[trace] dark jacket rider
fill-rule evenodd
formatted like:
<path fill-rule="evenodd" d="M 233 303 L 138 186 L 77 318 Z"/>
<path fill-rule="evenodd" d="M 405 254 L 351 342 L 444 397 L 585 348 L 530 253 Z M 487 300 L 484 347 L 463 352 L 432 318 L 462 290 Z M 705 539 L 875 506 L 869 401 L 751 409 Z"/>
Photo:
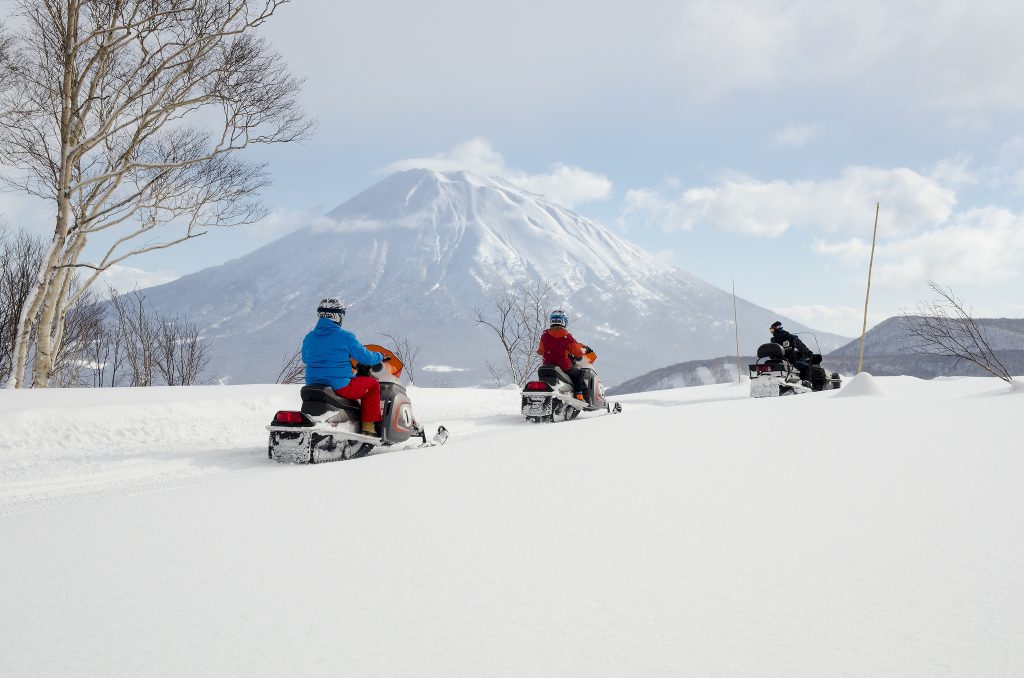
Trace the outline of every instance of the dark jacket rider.
<path fill-rule="evenodd" d="M 787 360 L 799 369 L 802 380 L 810 380 L 811 359 L 814 354 L 802 341 L 798 336 L 785 330 L 779 320 L 770 325 L 769 331 L 772 335 L 771 342 L 780 345 L 783 349 Z"/>

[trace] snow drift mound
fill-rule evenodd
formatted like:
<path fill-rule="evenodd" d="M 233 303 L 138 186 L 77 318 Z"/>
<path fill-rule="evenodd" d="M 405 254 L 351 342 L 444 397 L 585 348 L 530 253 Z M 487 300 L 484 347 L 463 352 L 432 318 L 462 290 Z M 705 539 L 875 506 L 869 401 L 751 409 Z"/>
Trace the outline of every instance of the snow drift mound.
<path fill-rule="evenodd" d="M 890 395 L 869 372 L 861 372 L 840 389 L 834 397 L 858 397 L 862 396 L 877 397 L 889 397 Z"/>

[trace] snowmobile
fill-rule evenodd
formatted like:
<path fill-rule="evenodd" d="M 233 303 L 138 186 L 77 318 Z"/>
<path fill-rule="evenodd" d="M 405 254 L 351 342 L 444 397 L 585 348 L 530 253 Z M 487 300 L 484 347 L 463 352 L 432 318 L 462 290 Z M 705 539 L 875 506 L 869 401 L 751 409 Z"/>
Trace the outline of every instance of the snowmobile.
<path fill-rule="evenodd" d="M 399 445 L 417 437 L 422 441 L 414 447 L 441 446 L 449 435 L 445 426 L 439 426 L 437 433 L 428 441 L 426 432 L 415 419 L 409 397 L 400 380 L 404 365 L 392 351 L 370 343 L 366 349 L 384 354 L 384 362 L 375 366 L 353 364 L 358 374 L 373 376 L 379 381 L 382 416 L 376 437 L 361 433 L 360 405 L 358 401 L 339 397 L 330 386 L 321 384 L 304 385 L 300 392 L 302 403 L 300 411 L 278 411 L 267 428 L 269 432 L 268 459 L 286 463 L 317 463 L 366 457 L 374 448 Z"/>
<path fill-rule="evenodd" d="M 829 373 L 820 366 L 821 358 L 820 354 L 814 354 L 810 360 L 810 380 L 803 380 L 799 370 L 786 357 L 783 347 L 776 343 L 766 343 L 758 347 L 756 364 L 748 365 L 750 381 L 750 397 L 772 397 L 801 394 L 810 392 L 837 389 L 841 387 L 841 376 L 837 373 Z"/>
<path fill-rule="evenodd" d="M 572 380 L 561 368 L 551 365 L 543 365 L 538 368 L 538 380 L 528 382 L 522 392 L 522 413 L 528 421 L 535 423 L 561 421 L 568 421 L 576 418 L 580 413 L 603 410 L 608 413 L 615 414 L 621 412 L 621 404 L 611 403 L 605 399 L 605 389 L 592 365 L 596 356 L 590 348 L 584 346 L 585 356 L 575 360 L 576 366 L 584 371 L 585 400 L 575 399 Z"/>

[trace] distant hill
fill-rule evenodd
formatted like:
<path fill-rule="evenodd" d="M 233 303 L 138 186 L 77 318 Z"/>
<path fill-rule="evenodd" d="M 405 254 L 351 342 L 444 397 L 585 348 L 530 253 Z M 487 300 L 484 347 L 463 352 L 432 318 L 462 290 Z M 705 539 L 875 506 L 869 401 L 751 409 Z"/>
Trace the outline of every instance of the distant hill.
<path fill-rule="evenodd" d="M 863 370 L 877 376 L 893 376 L 904 375 L 927 379 L 943 376 L 987 376 L 986 372 L 969 362 L 935 356 L 912 353 L 902 317 L 887 318 L 865 334 L 865 350 Z M 693 360 L 666 366 L 627 380 L 608 391 L 613 395 L 728 382 L 736 379 L 735 356 L 702 360 Z M 1024 319 L 978 319 L 998 357 L 1013 375 L 1024 375 Z M 828 371 L 848 375 L 856 374 L 860 352 L 860 340 L 856 339 L 825 355 L 823 365 Z M 741 372 L 746 374 L 746 366 L 755 361 L 752 356 L 741 357 Z"/>
<path fill-rule="evenodd" d="M 730 382 L 737 381 L 736 359 L 734 355 L 707 360 L 693 360 L 679 363 L 658 369 L 628 380 L 608 390 L 608 395 L 617 395 Z M 746 374 L 747 366 L 756 359 L 752 356 L 741 356 L 740 361 L 740 374 Z"/>
<path fill-rule="evenodd" d="M 903 317 L 897 316 L 888 319 L 872 328 L 865 336 L 865 342 L 863 370 L 877 376 L 907 375 L 922 378 L 932 378 L 940 376 L 979 376 L 988 374 L 973 364 L 962 361 L 958 364 L 955 359 L 915 354 L 910 347 L 911 343 L 906 334 Z M 1014 374 L 1024 374 L 1024 319 L 977 319 L 1002 363 Z M 837 349 L 825 357 L 825 364 L 829 369 L 847 374 L 857 372 L 861 341 L 857 339 Z"/>

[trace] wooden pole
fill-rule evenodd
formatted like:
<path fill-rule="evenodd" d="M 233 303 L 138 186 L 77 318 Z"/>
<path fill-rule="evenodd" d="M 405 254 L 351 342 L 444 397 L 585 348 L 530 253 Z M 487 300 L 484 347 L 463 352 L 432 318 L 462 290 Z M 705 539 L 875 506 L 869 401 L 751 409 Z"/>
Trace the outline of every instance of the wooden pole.
<path fill-rule="evenodd" d="M 866 328 L 871 280 L 876 241 L 880 203 L 876 202 L 876 213 L 874 223 L 871 252 L 870 254 L 866 296 L 865 301 L 864 313 L 860 346 L 860 351 L 857 374 L 862 371 L 864 352 Z"/>
<path fill-rule="evenodd" d="M 741 383 L 740 352 L 739 344 L 738 321 L 735 287 L 735 283 L 733 279 L 732 284 L 732 288 L 734 307 L 734 321 L 736 340 L 736 357 L 737 379 L 737 383 Z"/>

